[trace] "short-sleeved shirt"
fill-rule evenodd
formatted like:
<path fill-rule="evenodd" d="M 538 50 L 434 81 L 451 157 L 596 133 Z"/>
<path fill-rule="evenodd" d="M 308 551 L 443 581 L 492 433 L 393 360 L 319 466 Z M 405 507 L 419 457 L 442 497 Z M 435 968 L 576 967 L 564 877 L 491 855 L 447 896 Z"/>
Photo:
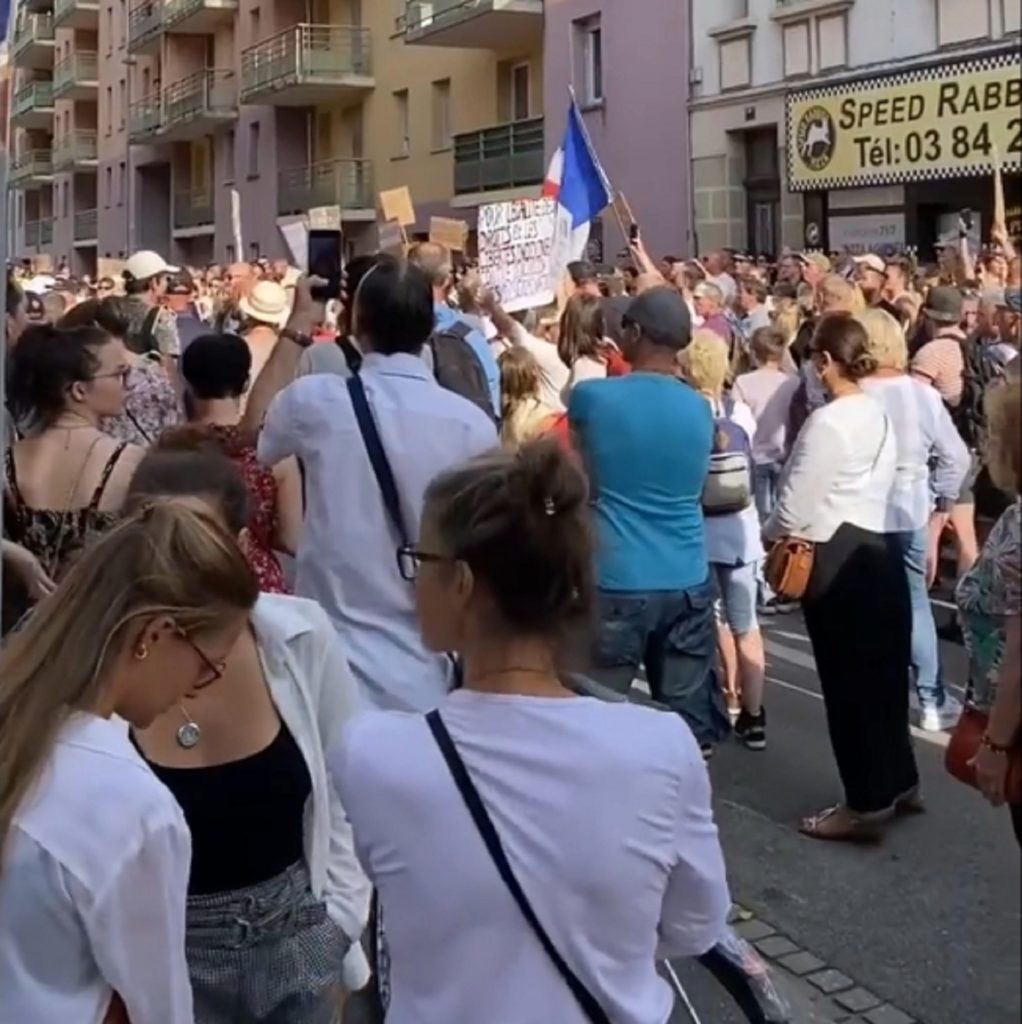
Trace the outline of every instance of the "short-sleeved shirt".
<path fill-rule="evenodd" d="M 713 421 L 709 403 L 686 384 L 664 374 L 634 372 L 628 376 L 580 382 L 571 393 L 568 413 L 571 426 L 583 453 L 590 476 L 598 538 L 598 582 L 601 590 L 630 592 L 677 591 L 701 584 L 709 576 L 701 500 L 712 445 Z"/>
<path fill-rule="evenodd" d="M 1002 515 L 991 532 L 976 563 L 959 581 L 955 596 L 960 615 L 969 662 L 968 702 L 979 710 L 989 711 L 995 699 L 997 683 L 1006 650 L 1006 626 L 1009 618 L 1017 618 L 1022 610 L 1022 573 L 1019 568 L 1022 557 L 1022 500 L 1017 499 Z"/>
<path fill-rule="evenodd" d="M 180 354 L 180 344 L 174 315 L 166 309 L 161 309 L 153 326 L 153 334 L 160 354 L 177 358 Z M 142 331 L 152 306 L 138 295 L 128 296 L 125 303 L 129 323 L 128 334 L 136 334 Z"/>
<path fill-rule="evenodd" d="M 964 358 L 962 346 L 963 336 L 956 328 L 942 333 L 922 347 L 912 359 L 911 368 L 913 375 L 927 380 L 937 389 L 945 403 L 952 407 L 958 405 L 962 397 L 964 372 Z"/>

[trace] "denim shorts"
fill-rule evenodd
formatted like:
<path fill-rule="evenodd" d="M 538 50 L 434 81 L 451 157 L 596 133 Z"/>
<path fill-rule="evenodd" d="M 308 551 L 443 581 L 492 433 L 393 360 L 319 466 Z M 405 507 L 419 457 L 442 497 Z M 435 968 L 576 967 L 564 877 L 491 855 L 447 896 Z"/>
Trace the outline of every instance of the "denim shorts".
<path fill-rule="evenodd" d="M 756 607 L 759 587 L 757 561 L 733 566 L 714 563 L 711 567 L 717 589 L 716 611 L 718 622 L 726 623 L 735 635 L 744 635 L 758 628 Z"/>

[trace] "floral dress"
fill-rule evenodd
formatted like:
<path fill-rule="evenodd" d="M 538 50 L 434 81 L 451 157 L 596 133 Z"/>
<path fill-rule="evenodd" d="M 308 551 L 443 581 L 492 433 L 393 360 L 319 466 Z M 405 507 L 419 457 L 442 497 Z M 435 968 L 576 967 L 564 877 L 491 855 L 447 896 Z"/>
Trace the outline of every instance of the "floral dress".
<path fill-rule="evenodd" d="M 143 360 L 132 366 L 127 381 L 123 411 L 116 416 L 105 418 L 100 427 L 107 434 L 119 440 L 146 447 L 153 443 L 165 428 L 177 425 L 182 419 L 181 405 L 173 386 L 160 364 L 153 361 Z"/>
<path fill-rule="evenodd" d="M 986 713 L 990 711 L 996 695 L 997 680 L 1002 667 L 1006 645 L 1006 621 L 1012 616 L 1017 617 L 1022 607 L 1022 499 L 1016 499 L 996 523 L 974 567 L 961 578 L 955 593 L 969 660 L 968 705 Z"/>

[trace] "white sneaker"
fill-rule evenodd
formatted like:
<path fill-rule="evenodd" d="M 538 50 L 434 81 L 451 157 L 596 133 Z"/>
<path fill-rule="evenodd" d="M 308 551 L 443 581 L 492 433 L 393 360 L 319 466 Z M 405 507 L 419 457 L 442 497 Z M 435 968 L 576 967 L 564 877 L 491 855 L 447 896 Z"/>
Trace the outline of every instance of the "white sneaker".
<path fill-rule="evenodd" d="M 944 703 L 940 706 L 928 706 L 921 711 L 919 718 L 919 726 L 923 731 L 935 733 L 943 732 L 952 728 L 956 725 L 963 709 L 961 703 L 950 694 L 946 694 Z"/>

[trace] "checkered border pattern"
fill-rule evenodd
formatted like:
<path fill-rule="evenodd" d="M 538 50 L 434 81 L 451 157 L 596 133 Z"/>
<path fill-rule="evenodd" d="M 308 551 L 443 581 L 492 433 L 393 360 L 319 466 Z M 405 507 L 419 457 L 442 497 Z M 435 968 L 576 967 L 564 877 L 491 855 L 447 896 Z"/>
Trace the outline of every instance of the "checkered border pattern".
<path fill-rule="evenodd" d="M 788 188 L 794 192 L 852 188 L 994 174 L 993 162 L 972 164 L 966 167 L 938 168 L 908 168 L 890 172 L 878 171 L 846 176 L 825 177 L 803 182 L 796 182 L 792 138 L 792 112 L 794 104 L 846 94 L 882 85 L 893 87 L 910 84 L 918 81 L 951 78 L 964 72 L 985 71 L 1020 64 L 1019 52 L 1005 52 L 944 65 L 916 68 L 903 72 L 802 90 L 788 94 L 786 105 L 786 153 Z M 1007 160 L 1002 159 L 1002 171 L 1022 170 L 1022 158 Z"/>

